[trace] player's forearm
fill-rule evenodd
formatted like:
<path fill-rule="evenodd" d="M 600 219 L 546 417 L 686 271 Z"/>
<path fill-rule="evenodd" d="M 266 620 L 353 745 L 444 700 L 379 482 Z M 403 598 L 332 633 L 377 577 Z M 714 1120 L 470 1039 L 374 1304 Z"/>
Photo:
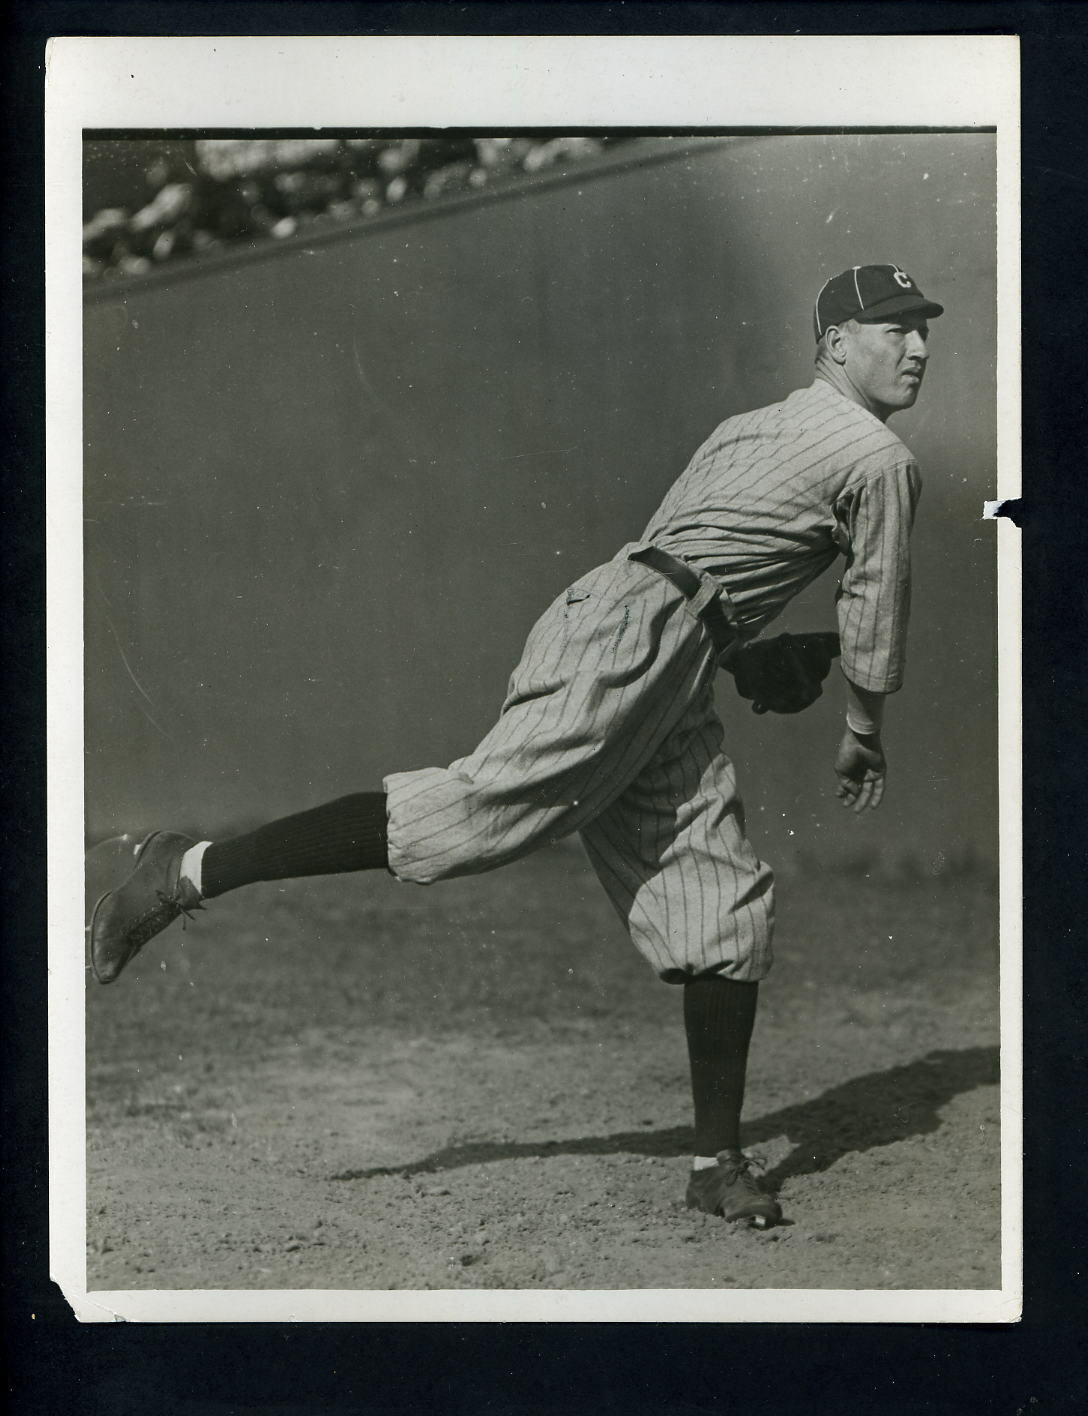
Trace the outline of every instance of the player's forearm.
<path fill-rule="evenodd" d="M 855 735 L 865 737 L 879 735 L 882 725 L 884 705 L 886 694 L 865 689 L 845 677 L 846 695 L 846 717 L 847 725 Z"/>

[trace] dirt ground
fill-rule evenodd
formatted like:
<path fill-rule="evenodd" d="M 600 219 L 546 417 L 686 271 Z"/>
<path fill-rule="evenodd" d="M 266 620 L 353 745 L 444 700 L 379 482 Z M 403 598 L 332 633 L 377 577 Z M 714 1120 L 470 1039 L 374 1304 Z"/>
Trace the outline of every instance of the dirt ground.
<path fill-rule="evenodd" d="M 87 985 L 88 1281 L 89 1289 L 998 1288 L 1000 1252 L 996 893 L 977 876 L 923 880 L 802 874 L 781 880 L 777 966 L 762 989 L 745 1112 L 745 1145 L 764 1159 L 787 1222 L 762 1234 L 689 1213 L 682 1204 L 692 1138 L 679 990 L 660 984 L 627 943 L 579 850 L 565 845 L 487 877 L 419 890 L 376 873 L 258 886 L 218 901 L 190 925 L 159 936 L 112 988 Z"/>

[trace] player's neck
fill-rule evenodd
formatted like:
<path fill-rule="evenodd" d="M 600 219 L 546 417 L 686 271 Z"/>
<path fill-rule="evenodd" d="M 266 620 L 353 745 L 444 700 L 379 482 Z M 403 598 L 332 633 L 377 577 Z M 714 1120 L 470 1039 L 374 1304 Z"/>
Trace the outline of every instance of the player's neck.
<path fill-rule="evenodd" d="M 864 408 L 884 424 L 893 410 L 866 397 L 850 380 L 843 369 L 838 364 L 821 362 L 816 365 L 815 373 L 817 379 L 829 385 L 844 397 Z"/>

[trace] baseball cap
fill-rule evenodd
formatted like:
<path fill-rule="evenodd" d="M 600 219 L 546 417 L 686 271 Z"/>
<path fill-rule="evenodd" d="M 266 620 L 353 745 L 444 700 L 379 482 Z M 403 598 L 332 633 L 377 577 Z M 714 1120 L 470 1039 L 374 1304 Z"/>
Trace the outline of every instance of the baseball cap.
<path fill-rule="evenodd" d="M 926 298 L 912 277 L 896 265 L 877 264 L 856 266 L 828 279 L 818 294 L 814 312 L 814 332 L 818 342 L 829 327 L 851 318 L 876 320 L 907 312 L 920 313 L 934 319 L 944 312 L 944 307 Z"/>

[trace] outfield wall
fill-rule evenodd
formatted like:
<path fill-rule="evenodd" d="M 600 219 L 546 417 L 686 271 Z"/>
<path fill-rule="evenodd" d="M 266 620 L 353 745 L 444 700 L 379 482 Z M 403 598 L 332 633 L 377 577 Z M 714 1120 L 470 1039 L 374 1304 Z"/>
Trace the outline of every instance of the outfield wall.
<path fill-rule="evenodd" d="M 918 407 L 892 423 L 920 458 L 926 483 L 916 537 L 916 584 L 908 685 L 889 707 L 890 797 L 879 818 L 862 825 L 836 812 L 829 774 L 841 704 L 835 690 L 801 719 L 755 719 L 723 682 L 721 701 L 757 841 L 772 861 L 804 850 L 830 862 L 914 854 L 926 870 L 974 856 L 992 860 L 996 819 L 994 525 L 980 521 L 983 499 L 995 495 L 993 137 L 977 135 L 718 138 L 663 144 L 653 160 L 606 159 L 499 194 L 386 216 L 367 226 L 95 289 L 85 303 L 87 827 L 92 837 L 169 822 L 215 830 L 376 784 L 385 771 L 449 761 L 487 729 L 526 631 L 543 606 L 579 573 L 634 537 L 691 452 L 722 416 L 777 398 L 812 377 L 811 298 L 827 274 L 859 261 L 897 260 L 949 311 L 934 327 L 930 375 Z M 789 628 L 833 627 L 831 577 L 782 621 Z"/>

